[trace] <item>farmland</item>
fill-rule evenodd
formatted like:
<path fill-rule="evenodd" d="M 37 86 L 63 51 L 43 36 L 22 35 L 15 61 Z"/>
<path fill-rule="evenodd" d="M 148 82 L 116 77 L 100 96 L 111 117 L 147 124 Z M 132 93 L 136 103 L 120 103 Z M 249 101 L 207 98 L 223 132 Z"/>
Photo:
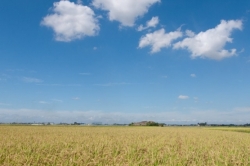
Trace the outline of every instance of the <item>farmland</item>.
<path fill-rule="evenodd" d="M 250 139 L 249 128 L 220 128 L 196 127 L 92 127 L 70 126 L 3 126 L 0 126 L 0 165 L 97 165 L 156 165 L 246 165 L 250 165 Z M 241 130 L 245 132 L 234 132 Z"/>

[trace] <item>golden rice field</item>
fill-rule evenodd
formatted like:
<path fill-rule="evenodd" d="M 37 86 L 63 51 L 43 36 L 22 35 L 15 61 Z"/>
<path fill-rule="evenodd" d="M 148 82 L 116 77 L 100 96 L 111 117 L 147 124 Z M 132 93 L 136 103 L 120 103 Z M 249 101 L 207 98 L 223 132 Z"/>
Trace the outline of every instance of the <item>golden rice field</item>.
<path fill-rule="evenodd" d="M 110 166 L 114 165 L 121 166 L 143 166 L 147 165 L 154 166 L 162 165 L 166 166 L 197 165 L 201 166 L 226 165 L 230 166 L 237 165 L 241 165 L 250 166 L 250 133 L 240 132 L 235 132 L 234 130 L 222 131 L 228 128 L 217 128 L 221 130 L 214 130 L 213 128 L 201 127 L 92 127 L 70 126 L 0 126 L 0 165 L 8 166 L 19 165 L 72 165 L 95 166 Z M 249 132 L 250 129 L 243 129 Z"/>

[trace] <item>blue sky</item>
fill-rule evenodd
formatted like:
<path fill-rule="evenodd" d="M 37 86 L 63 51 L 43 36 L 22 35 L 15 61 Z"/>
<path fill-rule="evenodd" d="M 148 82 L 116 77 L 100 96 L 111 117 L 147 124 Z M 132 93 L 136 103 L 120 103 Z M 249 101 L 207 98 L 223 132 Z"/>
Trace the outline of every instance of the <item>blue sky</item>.
<path fill-rule="evenodd" d="M 0 0 L 0 122 L 80 122 L 127 123 L 144 120 L 151 120 L 168 123 L 196 123 L 205 121 L 209 123 L 249 123 L 250 111 L 250 76 L 250 56 L 249 47 L 250 25 L 249 21 L 250 11 L 250 1 L 246 0 L 239 1 L 233 0 L 228 1 L 170 0 L 99 0 L 53 1 L 35 0 L 12 1 Z"/>

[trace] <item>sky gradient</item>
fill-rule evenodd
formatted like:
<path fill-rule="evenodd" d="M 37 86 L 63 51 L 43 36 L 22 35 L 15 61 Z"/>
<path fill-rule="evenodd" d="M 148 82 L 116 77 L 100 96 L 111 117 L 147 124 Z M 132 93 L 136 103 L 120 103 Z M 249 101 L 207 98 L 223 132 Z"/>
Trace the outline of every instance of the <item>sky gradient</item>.
<path fill-rule="evenodd" d="M 167 123 L 189 124 L 201 122 L 216 123 L 250 123 L 250 53 L 249 48 L 250 26 L 249 20 L 250 12 L 250 1 L 246 0 L 239 1 L 235 0 L 225 1 L 212 0 L 208 1 L 192 0 L 188 1 L 182 0 L 101 0 L 53 1 L 35 0 L 12 1 L 0 0 L 0 122 L 76 122 L 89 123 L 93 122 L 112 123 L 127 123 L 148 120 Z"/>

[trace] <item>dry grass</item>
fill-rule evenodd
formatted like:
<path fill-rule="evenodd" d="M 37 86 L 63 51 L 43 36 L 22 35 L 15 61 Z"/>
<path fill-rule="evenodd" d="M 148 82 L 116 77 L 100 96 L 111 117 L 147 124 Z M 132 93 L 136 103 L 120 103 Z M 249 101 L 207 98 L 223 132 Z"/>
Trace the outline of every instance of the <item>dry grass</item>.
<path fill-rule="evenodd" d="M 158 165 L 210 165 L 250 165 L 250 134 L 238 132 L 211 130 L 195 127 L 191 128 L 185 127 L 101 127 L 84 127 L 62 126 L 0 126 L 0 165 L 84 165 L 88 166 L 101 165 L 129 165 L 133 166 Z"/>

